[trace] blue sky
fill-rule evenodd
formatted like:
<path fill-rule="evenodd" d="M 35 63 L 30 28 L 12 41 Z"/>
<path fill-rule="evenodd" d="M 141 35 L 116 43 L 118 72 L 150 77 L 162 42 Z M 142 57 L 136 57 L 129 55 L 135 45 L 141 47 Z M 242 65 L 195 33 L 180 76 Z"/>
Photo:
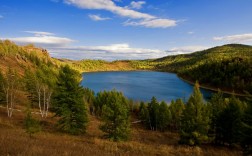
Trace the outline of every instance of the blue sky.
<path fill-rule="evenodd" d="M 162 56 L 193 52 L 215 46 L 232 43 L 252 44 L 252 0 L 137 0 L 133 1 L 129 0 L 1 0 L 0 5 L 0 39 L 9 39 L 21 45 L 32 43 L 40 47 L 48 49 L 50 53 L 53 57 L 74 59 L 103 59 L 107 60 L 128 59 L 136 59 L 157 58 Z"/>

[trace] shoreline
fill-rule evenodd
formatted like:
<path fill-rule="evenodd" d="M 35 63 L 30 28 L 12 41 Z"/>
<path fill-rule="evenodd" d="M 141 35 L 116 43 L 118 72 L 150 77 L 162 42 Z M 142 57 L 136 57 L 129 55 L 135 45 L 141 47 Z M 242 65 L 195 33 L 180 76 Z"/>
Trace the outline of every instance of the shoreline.
<path fill-rule="evenodd" d="M 241 97 L 251 97 L 251 96 L 244 94 L 237 93 L 223 90 L 219 89 L 221 88 L 214 88 L 206 86 L 200 84 L 200 88 L 211 91 L 216 92 L 218 92 L 218 90 L 221 90 L 221 92 L 225 94 L 238 96 Z M 180 80 L 181 78 L 181 80 L 186 82 L 192 85 L 196 84 L 194 83 L 193 82 L 183 78 L 177 75 Z"/>
<path fill-rule="evenodd" d="M 179 79 L 189 84 L 194 86 L 195 83 L 191 81 L 186 79 L 179 76 L 178 75 L 177 73 L 173 72 L 162 71 L 154 70 L 140 70 L 135 69 L 131 70 L 108 70 L 92 71 L 85 71 L 80 73 L 83 74 L 88 73 L 103 72 L 132 72 L 137 71 L 135 72 L 140 71 L 149 71 L 162 72 L 176 74 Z M 215 88 L 207 86 L 201 85 L 200 83 L 200 88 L 211 91 L 216 92 L 218 92 L 218 90 L 221 90 L 223 94 L 233 95 L 241 97 L 251 97 L 251 96 L 244 94 L 237 93 L 228 91 L 222 90 L 219 88 Z"/>

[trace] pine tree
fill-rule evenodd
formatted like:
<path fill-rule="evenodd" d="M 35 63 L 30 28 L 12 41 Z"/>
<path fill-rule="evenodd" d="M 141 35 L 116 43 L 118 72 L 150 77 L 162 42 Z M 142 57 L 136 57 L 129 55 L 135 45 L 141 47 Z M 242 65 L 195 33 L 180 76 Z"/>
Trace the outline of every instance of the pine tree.
<path fill-rule="evenodd" d="M 150 121 L 149 112 L 147 106 L 144 102 L 142 102 L 140 103 L 139 112 L 139 118 L 146 127 L 147 128 L 151 127 L 148 125 L 150 125 Z"/>
<path fill-rule="evenodd" d="M 149 121 L 150 125 L 150 129 L 153 130 L 157 130 L 158 126 L 157 128 L 158 124 L 158 119 L 159 107 L 159 103 L 158 103 L 156 98 L 154 97 L 152 97 L 151 101 L 148 105 L 149 114 L 150 122 Z"/>
<path fill-rule="evenodd" d="M 105 105 L 107 101 L 107 96 L 108 98 L 109 94 L 107 91 L 102 91 L 104 92 L 98 92 L 96 97 L 94 105 L 95 109 L 95 115 L 99 117 L 101 117 L 102 113 L 102 109 L 104 105 Z"/>
<path fill-rule="evenodd" d="M 190 97 L 187 103 L 183 112 L 183 114 L 181 122 L 180 141 L 180 143 L 184 144 L 193 145 L 198 145 L 207 140 L 207 135 L 209 127 L 209 118 L 206 114 L 206 106 L 203 101 L 203 97 L 201 93 L 199 88 L 199 84 L 196 82 L 193 93 Z"/>
<path fill-rule="evenodd" d="M 118 92 L 114 90 L 106 93 L 109 95 L 105 98 L 101 98 L 104 99 L 104 104 L 102 107 L 102 119 L 104 123 L 105 124 L 101 125 L 101 130 L 106 133 L 105 136 L 110 139 L 114 141 L 123 141 L 128 139 L 129 138 L 130 128 L 130 124 L 129 120 L 130 114 L 129 112 L 130 110 L 128 106 L 127 100 L 123 95 L 121 92 Z M 105 95 L 107 95 L 106 94 L 102 94 Z"/>
<path fill-rule="evenodd" d="M 185 106 L 182 100 L 183 99 L 177 99 L 175 102 L 172 100 L 169 108 L 171 113 L 172 119 L 171 118 L 171 123 L 170 125 L 173 130 L 179 130 L 180 128 L 180 123 L 183 111 L 185 108 Z"/>
<path fill-rule="evenodd" d="M 227 105 L 224 98 L 223 99 L 223 94 L 219 89 L 218 93 L 214 94 L 210 100 L 210 102 L 208 104 L 208 108 L 210 112 L 210 125 L 209 134 L 212 138 L 213 137 L 215 144 L 218 144 L 219 142 L 220 137 L 218 132 L 222 129 L 221 128 L 217 123 L 220 118 L 220 114 L 223 112 Z"/>
<path fill-rule="evenodd" d="M 218 142 L 222 144 L 227 143 L 230 145 L 231 145 L 238 142 L 239 140 L 239 130 L 241 126 L 241 121 L 244 109 L 245 109 L 245 105 L 238 99 L 233 96 L 230 99 L 228 104 L 226 108 L 220 114 L 217 120 L 216 125 L 218 128 L 216 132 L 216 136 L 218 136 Z"/>
<path fill-rule="evenodd" d="M 163 101 L 162 101 L 159 107 L 158 120 L 158 129 L 163 132 L 166 128 L 167 130 L 167 128 L 171 121 L 171 113 L 167 104 Z"/>
<path fill-rule="evenodd" d="M 85 104 L 89 106 L 89 110 L 91 115 L 94 115 L 95 111 L 95 105 L 94 107 L 95 99 L 95 92 L 92 90 L 88 88 L 84 88 L 84 102 L 87 103 Z"/>
<path fill-rule="evenodd" d="M 243 148 L 244 154 L 245 155 L 252 155 L 252 100 L 249 100 L 249 103 L 247 108 L 242 118 L 241 129 L 241 143 Z"/>
<path fill-rule="evenodd" d="M 55 113 L 56 116 L 60 117 L 59 121 L 58 122 L 58 126 L 61 130 L 71 134 L 77 135 L 78 134 L 84 133 L 86 131 L 87 119 L 87 111 L 84 104 L 83 97 L 83 88 L 79 86 L 79 83 L 81 79 L 81 75 L 79 74 L 68 66 L 63 66 L 65 67 L 61 67 L 58 78 L 58 80 L 55 92 L 54 99 L 54 105 L 53 109 Z"/>
<path fill-rule="evenodd" d="M 24 123 L 26 131 L 26 133 L 28 133 L 31 138 L 32 136 L 32 135 L 40 131 L 41 131 L 41 127 L 39 121 L 38 121 L 32 117 L 31 110 L 30 111 L 30 106 L 28 106 L 26 113 L 26 115 Z"/>

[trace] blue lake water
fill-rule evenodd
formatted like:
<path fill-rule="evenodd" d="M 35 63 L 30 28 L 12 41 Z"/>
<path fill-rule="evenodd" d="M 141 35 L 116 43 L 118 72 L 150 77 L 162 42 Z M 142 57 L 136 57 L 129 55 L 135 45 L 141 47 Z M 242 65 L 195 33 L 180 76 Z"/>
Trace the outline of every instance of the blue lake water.
<path fill-rule="evenodd" d="M 165 100 L 163 101 L 169 102 L 173 99 L 183 98 L 183 100 L 187 100 L 191 94 L 193 90 L 193 86 L 182 80 L 178 78 L 176 74 L 171 73 L 148 71 L 132 71 L 128 72 L 99 72 L 83 73 L 83 80 L 80 84 L 84 87 L 87 87 L 95 91 L 96 93 L 100 91 L 116 89 L 117 90 L 123 92 L 124 95 L 129 98 L 138 101 L 149 101 L 154 96 L 160 101 Z M 211 96 L 212 92 L 207 90 L 201 89 L 205 99 L 207 99 Z"/>

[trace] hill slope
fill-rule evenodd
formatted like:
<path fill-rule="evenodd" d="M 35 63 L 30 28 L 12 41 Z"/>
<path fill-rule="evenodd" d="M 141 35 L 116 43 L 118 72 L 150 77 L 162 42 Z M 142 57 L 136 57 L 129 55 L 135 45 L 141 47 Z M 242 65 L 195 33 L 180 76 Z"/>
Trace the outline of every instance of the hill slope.
<path fill-rule="evenodd" d="M 237 93 L 243 93 L 244 90 L 248 91 L 252 91 L 252 46 L 236 44 L 231 44 L 212 48 L 190 54 L 185 54 L 173 56 L 169 56 L 157 59 L 133 61 L 117 61 L 109 62 L 101 60 L 84 60 L 76 61 L 64 59 L 56 59 L 50 57 L 46 50 L 35 47 L 31 45 L 25 46 L 18 46 L 9 41 L 0 41 L 0 58 L 1 60 L 0 65 L 1 71 L 5 71 L 9 68 L 14 69 L 23 76 L 25 69 L 30 69 L 33 71 L 43 66 L 52 69 L 56 74 L 59 66 L 67 64 L 80 72 L 107 71 L 152 70 L 177 73 L 180 77 L 193 83 L 198 80 L 201 85 L 215 89 L 220 88 L 223 90 L 231 92 L 234 91 Z"/>
<path fill-rule="evenodd" d="M 231 44 L 212 48 L 206 50 L 197 52 L 190 54 L 163 57 L 163 58 L 152 60 L 148 60 L 142 63 L 142 65 L 146 63 L 145 67 L 154 70 L 169 72 L 174 72 L 178 74 L 182 78 L 191 82 L 198 80 L 201 85 L 212 88 L 220 88 L 223 90 L 231 92 L 233 91 L 237 93 L 243 93 L 244 90 L 248 91 L 252 91 L 252 46 L 243 45 L 237 44 Z"/>

